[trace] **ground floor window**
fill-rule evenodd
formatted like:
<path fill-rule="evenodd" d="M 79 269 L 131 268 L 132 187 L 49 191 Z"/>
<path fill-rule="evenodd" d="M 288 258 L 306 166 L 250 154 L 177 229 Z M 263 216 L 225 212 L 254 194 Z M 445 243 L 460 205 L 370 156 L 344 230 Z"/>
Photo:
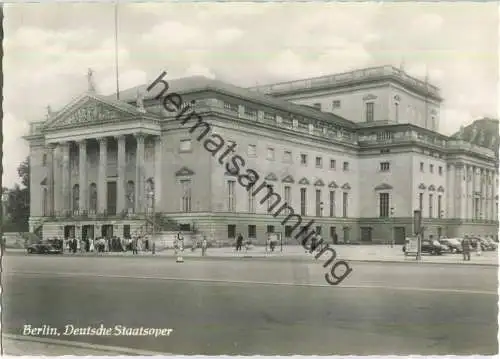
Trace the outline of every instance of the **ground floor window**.
<path fill-rule="evenodd" d="M 322 233 L 322 228 L 321 226 L 317 226 L 316 229 L 316 234 L 321 235 Z"/>
<path fill-rule="evenodd" d="M 289 238 L 292 237 L 293 227 L 291 226 L 285 226 L 285 238 Z"/>
<path fill-rule="evenodd" d="M 227 227 L 228 234 L 228 238 L 233 239 L 236 237 L 236 225 L 232 224 L 229 224 Z"/>
<path fill-rule="evenodd" d="M 267 228 L 267 232 L 265 233 L 274 233 L 274 226 L 272 225 L 268 225 Z"/>
<path fill-rule="evenodd" d="M 124 225 L 123 228 L 123 237 L 128 239 L 129 238 L 131 237 L 130 233 L 130 229 L 131 229 L 130 225 Z"/>
<path fill-rule="evenodd" d="M 256 225 L 248 225 L 248 238 L 256 238 Z"/>

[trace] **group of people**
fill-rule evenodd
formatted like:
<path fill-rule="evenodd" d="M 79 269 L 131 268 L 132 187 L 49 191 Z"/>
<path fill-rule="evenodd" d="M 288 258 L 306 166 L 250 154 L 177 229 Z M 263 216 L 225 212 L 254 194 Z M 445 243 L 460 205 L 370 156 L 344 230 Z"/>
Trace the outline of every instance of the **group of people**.
<path fill-rule="evenodd" d="M 195 237 L 193 240 L 191 248 L 191 251 L 194 251 L 197 247 L 201 246 L 202 252 L 202 256 L 206 256 L 208 246 L 208 242 L 206 237 L 204 234 L 201 240 L 201 244 Z M 176 235 L 174 242 L 174 247 L 176 254 L 182 253 L 184 250 L 185 245 L 184 242 L 184 237 L 182 233 L 179 231 Z"/>
<path fill-rule="evenodd" d="M 114 236 L 109 238 L 103 237 L 99 237 L 95 239 L 87 238 L 79 240 L 73 237 L 62 240 L 62 239 L 56 237 L 51 241 L 55 247 L 69 253 L 81 253 L 94 252 L 98 253 L 111 252 L 117 252 L 132 251 L 133 254 L 138 254 L 139 250 L 149 252 L 154 245 L 149 238 L 136 236 L 131 238 L 122 238 Z"/>

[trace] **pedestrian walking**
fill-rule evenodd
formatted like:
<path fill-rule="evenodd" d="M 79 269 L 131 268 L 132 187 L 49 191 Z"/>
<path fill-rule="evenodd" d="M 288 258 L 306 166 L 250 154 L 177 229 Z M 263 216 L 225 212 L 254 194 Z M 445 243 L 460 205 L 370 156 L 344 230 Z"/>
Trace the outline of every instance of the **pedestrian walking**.
<path fill-rule="evenodd" d="M 334 231 L 332 235 L 332 240 L 334 245 L 337 245 L 338 243 L 338 236 L 336 232 Z"/>
<path fill-rule="evenodd" d="M 136 237 L 134 237 L 131 242 L 132 251 L 133 255 L 139 254 L 138 253 L 138 238 Z"/>
<path fill-rule="evenodd" d="M 463 256 L 464 261 L 470 261 L 470 256 L 471 242 L 467 235 L 465 236 L 462 242 Z"/>
<path fill-rule="evenodd" d="M 202 244 L 201 243 L 202 251 L 202 256 L 205 256 L 206 254 L 207 249 L 208 245 L 208 243 L 205 235 L 203 235 Z"/>
<path fill-rule="evenodd" d="M 478 237 L 477 239 L 476 237 L 476 254 L 477 256 L 481 256 L 481 252 L 482 250 L 481 246 L 481 242 Z"/>
<path fill-rule="evenodd" d="M 243 242 L 243 237 L 241 233 L 239 233 L 237 238 L 236 247 L 236 251 L 241 251 Z"/>

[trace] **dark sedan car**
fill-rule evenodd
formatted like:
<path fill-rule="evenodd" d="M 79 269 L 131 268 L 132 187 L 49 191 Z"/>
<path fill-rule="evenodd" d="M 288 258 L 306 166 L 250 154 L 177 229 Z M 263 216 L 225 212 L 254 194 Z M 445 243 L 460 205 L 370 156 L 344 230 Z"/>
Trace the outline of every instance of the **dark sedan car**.
<path fill-rule="evenodd" d="M 50 244 L 42 243 L 36 243 L 38 244 L 33 244 L 27 247 L 27 253 L 30 254 L 62 254 L 62 250 Z"/>

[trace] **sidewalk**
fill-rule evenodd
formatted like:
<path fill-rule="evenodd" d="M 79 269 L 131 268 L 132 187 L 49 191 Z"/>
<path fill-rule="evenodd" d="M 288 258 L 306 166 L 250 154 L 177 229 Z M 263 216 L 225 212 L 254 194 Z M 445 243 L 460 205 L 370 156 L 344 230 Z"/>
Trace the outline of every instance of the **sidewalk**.
<path fill-rule="evenodd" d="M 265 247 L 259 246 L 246 251 L 236 252 L 234 247 L 212 248 L 207 249 L 207 257 L 201 257 L 201 249 L 196 249 L 193 253 L 190 249 L 186 249 L 183 253 L 183 258 L 202 258 L 206 259 L 235 258 L 261 258 L 278 260 L 283 259 L 310 261 L 314 261 L 314 255 L 307 252 L 299 245 L 288 245 L 283 247 L 283 252 L 280 251 L 279 245 L 274 252 L 266 252 Z M 416 262 L 415 256 L 407 257 L 403 254 L 401 245 L 394 246 L 393 248 L 387 245 L 338 245 L 333 247 L 337 254 L 337 259 L 341 259 L 350 261 L 373 262 L 396 262 L 400 263 L 411 262 Z M 475 252 L 471 252 L 471 261 L 463 262 L 462 255 L 449 253 L 439 256 L 423 255 L 419 263 L 451 264 L 482 265 L 498 266 L 498 251 L 491 251 L 489 252 L 482 252 L 481 256 L 477 256 Z M 129 257 L 135 256 L 130 252 L 113 252 L 104 254 L 88 253 L 64 254 L 70 256 L 125 256 Z M 175 251 L 171 249 L 158 252 L 153 256 L 157 257 L 175 257 Z M 151 252 L 141 252 L 135 257 L 153 257 Z M 25 250 L 13 249 L 7 249 L 7 253 L 25 253 Z"/>
<path fill-rule="evenodd" d="M 4 334 L 2 337 L 2 349 L 3 355 L 16 356 L 62 356 L 66 355 L 81 356 L 107 356 L 130 355 L 148 356 L 157 355 L 169 355 L 166 354 L 134 349 L 118 347 L 90 344 L 79 342 L 75 342 L 38 337 L 32 337 L 17 335 Z"/>

